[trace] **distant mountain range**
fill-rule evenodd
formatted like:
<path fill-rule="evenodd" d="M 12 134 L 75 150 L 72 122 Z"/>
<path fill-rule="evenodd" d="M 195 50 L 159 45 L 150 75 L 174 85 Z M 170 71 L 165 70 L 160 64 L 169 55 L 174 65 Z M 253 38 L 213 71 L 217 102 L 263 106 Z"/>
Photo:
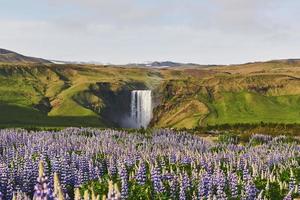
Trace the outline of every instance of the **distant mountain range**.
<path fill-rule="evenodd" d="M 5 63 L 44 63 L 51 64 L 49 63 L 58 64 L 79 64 L 86 65 L 84 64 L 101 65 L 116 65 L 114 64 L 110 64 L 98 62 L 90 61 L 92 62 L 72 61 L 51 60 L 50 60 L 39 58 L 26 56 L 9 50 L 3 49 L 0 48 L 0 62 Z M 132 63 L 118 66 L 126 66 L 147 67 L 160 68 L 171 67 L 194 66 L 199 66 L 201 65 L 190 63 L 182 63 L 167 61 L 158 62 L 160 61 L 153 61 L 155 62 L 139 63 Z"/>
<path fill-rule="evenodd" d="M 124 66 L 132 66 L 143 67 L 160 68 L 177 67 L 202 67 L 213 66 L 211 65 L 203 65 L 192 63 L 183 63 L 168 61 L 153 61 L 155 62 L 139 63 L 131 63 Z"/>
<path fill-rule="evenodd" d="M 53 60 L 49 60 L 41 58 L 27 56 L 17 53 L 13 51 L 0 48 L 0 63 L 31 63 L 54 64 L 66 64 L 89 65 L 95 65 L 118 66 L 139 67 L 150 68 L 154 68 L 185 67 L 207 67 L 228 66 L 232 66 L 230 65 L 205 65 L 194 63 L 184 63 L 168 61 L 157 61 L 141 63 L 118 64 L 106 63 L 97 62 L 93 61 L 88 62 L 78 61 L 71 61 Z M 280 63 L 295 64 L 300 62 L 300 59 L 277 59 L 279 60 L 274 60 L 266 61 L 269 63 Z M 248 63 L 245 63 L 244 65 L 258 63 L 265 63 L 263 62 L 252 62 Z M 244 64 L 237 64 L 239 65 L 243 65 Z"/>

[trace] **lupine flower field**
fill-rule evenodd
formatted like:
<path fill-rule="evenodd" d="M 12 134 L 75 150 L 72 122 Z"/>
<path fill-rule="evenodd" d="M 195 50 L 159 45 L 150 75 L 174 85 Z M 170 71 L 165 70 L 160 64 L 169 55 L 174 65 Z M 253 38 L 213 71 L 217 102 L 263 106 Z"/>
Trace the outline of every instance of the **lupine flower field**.
<path fill-rule="evenodd" d="M 20 129 L 6 129 L 0 130 L 0 199 L 34 199 L 38 200 L 47 199 L 74 199 L 78 200 L 99 199 L 139 199 L 143 200 L 152 199 L 178 199 L 182 200 L 223 199 L 261 200 L 266 199 L 290 199 L 300 196 L 300 148 L 297 141 L 283 136 L 274 137 L 262 135 L 253 135 L 247 143 L 241 143 L 231 139 L 225 142 L 205 140 L 196 135 L 168 130 L 157 130 L 147 134 L 143 133 L 127 133 L 126 131 L 102 130 L 87 128 L 68 128 L 61 131 L 28 131 Z"/>

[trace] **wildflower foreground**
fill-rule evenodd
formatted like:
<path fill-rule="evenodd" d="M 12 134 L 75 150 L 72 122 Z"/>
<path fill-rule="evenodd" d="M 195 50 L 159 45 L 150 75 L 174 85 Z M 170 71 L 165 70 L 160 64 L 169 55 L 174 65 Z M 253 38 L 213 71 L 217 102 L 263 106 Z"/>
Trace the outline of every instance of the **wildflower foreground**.
<path fill-rule="evenodd" d="M 274 137 L 259 135 L 254 135 L 248 143 L 238 144 L 234 141 L 220 142 L 206 141 L 195 135 L 167 130 L 157 130 L 150 134 L 132 133 L 110 130 L 101 130 L 86 128 L 70 128 L 57 132 L 44 131 L 36 132 L 30 132 L 23 130 L 0 130 L 0 199 L 123 199 L 240 199 L 250 200 L 255 199 L 291 199 L 300 193 L 299 183 L 300 179 L 300 149 L 297 143 L 284 136 Z"/>

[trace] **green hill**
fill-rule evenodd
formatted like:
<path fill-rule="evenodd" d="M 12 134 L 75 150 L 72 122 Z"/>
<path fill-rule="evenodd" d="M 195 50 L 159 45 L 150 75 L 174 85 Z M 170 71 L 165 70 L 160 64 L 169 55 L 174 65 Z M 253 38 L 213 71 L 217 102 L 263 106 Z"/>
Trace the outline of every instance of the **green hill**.
<path fill-rule="evenodd" d="M 1 49 L 0 47 L 0 62 L 5 63 L 52 63 L 49 61 L 44 59 L 32 57 L 25 56 L 12 51 L 7 50 L 5 49 Z"/>
<path fill-rule="evenodd" d="M 300 64 L 298 60 L 289 61 L 285 60 L 260 63 L 251 63 L 242 65 L 209 67 L 205 68 L 195 67 L 177 67 L 161 69 L 153 68 L 140 68 L 115 66 L 77 65 L 33 64 L 12 64 L 6 63 L 0 64 L 0 127 L 27 126 L 41 126 L 52 127 L 75 126 L 89 126 L 106 127 L 119 126 L 121 120 L 129 111 L 129 104 L 130 100 L 129 91 L 133 89 L 143 89 L 148 88 L 153 90 L 155 107 L 151 126 L 162 127 L 195 128 L 193 127 L 218 124 L 253 123 L 267 122 L 278 123 L 300 123 Z"/>

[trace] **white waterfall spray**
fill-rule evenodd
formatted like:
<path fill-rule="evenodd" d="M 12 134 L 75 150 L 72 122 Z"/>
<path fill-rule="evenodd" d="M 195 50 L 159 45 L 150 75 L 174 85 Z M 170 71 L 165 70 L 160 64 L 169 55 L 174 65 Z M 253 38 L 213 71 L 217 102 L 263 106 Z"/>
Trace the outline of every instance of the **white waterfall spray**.
<path fill-rule="evenodd" d="M 150 122 L 152 117 L 152 101 L 151 90 L 133 90 L 131 93 L 131 119 L 133 123 L 134 128 L 139 128 L 143 127 L 146 128 Z"/>

